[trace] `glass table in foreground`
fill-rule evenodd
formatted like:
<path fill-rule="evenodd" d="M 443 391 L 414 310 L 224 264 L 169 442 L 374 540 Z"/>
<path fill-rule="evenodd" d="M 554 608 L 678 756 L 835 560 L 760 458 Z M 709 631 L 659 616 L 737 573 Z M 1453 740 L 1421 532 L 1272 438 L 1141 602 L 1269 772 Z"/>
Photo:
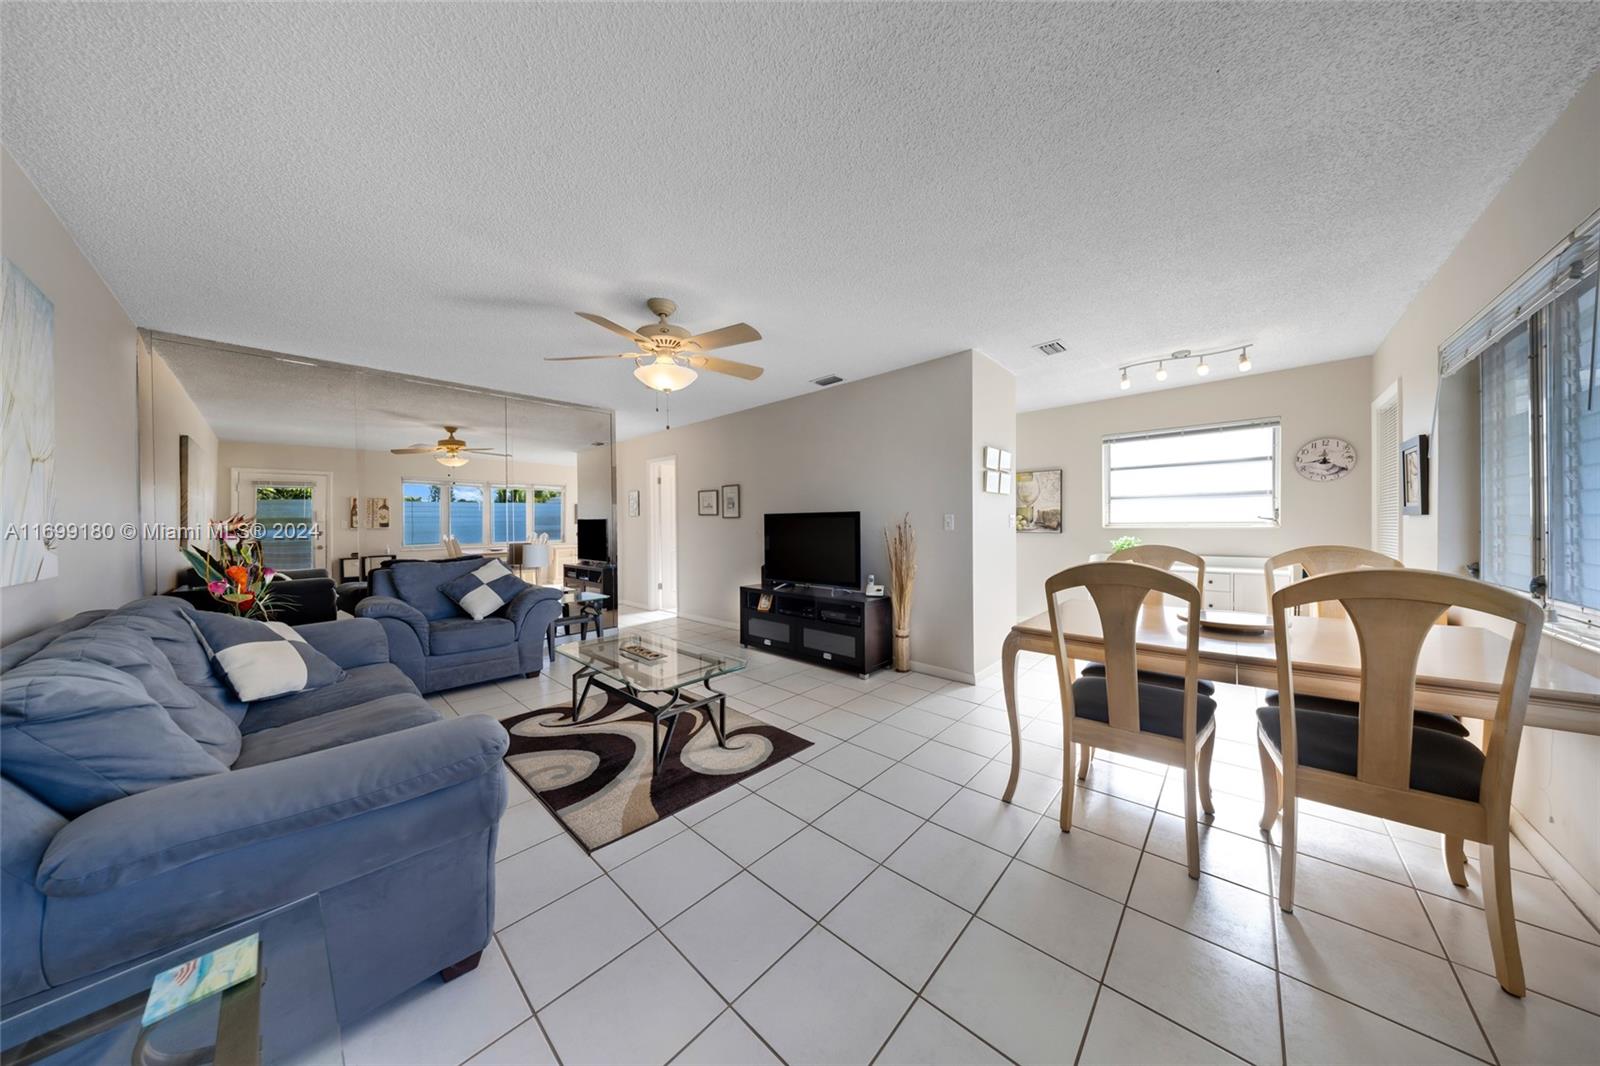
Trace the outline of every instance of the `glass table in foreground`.
<path fill-rule="evenodd" d="M 0 1025 L 0 1062 L 6 1064 L 154 1066 L 252 1066 L 256 1064 L 338 1064 L 343 1058 L 320 900 L 312 896 L 245 920 L 167 952 L 10 1004 Z M 153 978 L 164 971 L 254 933 L 260 938 L 257 976 L 193 1003 L 146 1027 L 141 1022 Z"/>
<path fill-rule="evenodd" d="M 656 633 L 623 632 L 614 636 L 559 645 L 556 652 L 579 665 L 572 678 L 572 718 L 574 722 L 592 687 L 599 688 L 652 715 L 655 727 L 665 726 L 665 735 L 656 743 L 659 728 L 652 733 L 653 767 L 658 769 L 672 739 L 678 716 L 686 712 L 705 709 L 721 747 L 726 747 L 726 694 L 717 691 L 711 683 L 717 677 L 744 669 L 746 660 Z M 666 694 L 668 702 L 661 704 L 646 701 L 645 694 Z M 684 691 L 693 687 L 705 690 L 704 695 Z"/>

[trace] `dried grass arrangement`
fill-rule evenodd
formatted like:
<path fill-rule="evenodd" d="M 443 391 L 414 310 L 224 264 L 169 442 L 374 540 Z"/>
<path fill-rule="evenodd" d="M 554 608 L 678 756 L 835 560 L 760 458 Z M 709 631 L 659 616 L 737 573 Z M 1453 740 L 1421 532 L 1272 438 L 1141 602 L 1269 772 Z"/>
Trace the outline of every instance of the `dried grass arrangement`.
<path fill-rule="evenodd" d="M 915 535 L 907 514 L 894 528 L 884 530 L 889 562 L 889 590 L 892 600 L 893 638 L 893 667 L 898 672 L 909 672 L 911 662 L 909 629 L 914 588 L 917 570 Z"/>

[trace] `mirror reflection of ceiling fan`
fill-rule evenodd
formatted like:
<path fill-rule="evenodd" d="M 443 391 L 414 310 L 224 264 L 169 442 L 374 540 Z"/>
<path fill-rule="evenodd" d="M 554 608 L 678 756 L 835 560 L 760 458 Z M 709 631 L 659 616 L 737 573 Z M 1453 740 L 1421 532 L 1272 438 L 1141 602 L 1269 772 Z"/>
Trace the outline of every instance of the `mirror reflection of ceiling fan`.
<path fill-rule="evenodd" d="M 579 316 L 634 342 L 640 351 L 609 355 L 547 358 L 547 361 L 579 361 L 613 359 L 633 359 L 636 364 L 634 376 L 649 388 L 664 393 L 680 391 L 695 381 L 701 369 L 753 381 L 764 373 L 760 367 L 703 354 L 707 351 L 760 340 L 762 335 L 747 323 L 739 323 L 701 334 L 691 335 L 688 330 L 666 321 L 678 308 L 671 299 L 656 297 L 646 300 L 647 308 L 659 321 L 631 330 L 594 313 L 576 312 Z"/>
<path fill-rule="evenodd" d="M 447 467 L 459 467 L 467 464 L 469 455 L 506 458 L 508 453 L 497 452 L 489 448 L 476 448 L 468 447 L 467 442 L 455 436 L 458 426 L 442 426 L 448 435 L 432 444 L 421 443 L 404 448 L 391 448 L 391 453 L 396 455 L 435 454 L 437 463 Z"/>

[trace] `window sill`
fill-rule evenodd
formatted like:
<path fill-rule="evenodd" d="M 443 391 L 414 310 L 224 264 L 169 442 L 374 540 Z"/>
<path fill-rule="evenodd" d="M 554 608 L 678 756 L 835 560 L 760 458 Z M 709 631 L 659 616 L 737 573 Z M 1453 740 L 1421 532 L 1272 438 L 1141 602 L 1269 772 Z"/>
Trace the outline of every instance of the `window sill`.
<path fill-rule="evenodd" d="M 1280 522 L 1231 523 L 1211 523 L 1195 522 L 1193 523 L 1103 523 L 1102 528 L 1108 530 L 1151 530 L 1174 529 L 1251 529 L 1264 530 L 1281 528 Z"/>
<path fill-rule="evenodd" d="M 1543 631 L 1546 635 L 1587 652 L 1600 653 L 1600 628 L 1580 623 L 1556 621 L 1548 623 Z"/>

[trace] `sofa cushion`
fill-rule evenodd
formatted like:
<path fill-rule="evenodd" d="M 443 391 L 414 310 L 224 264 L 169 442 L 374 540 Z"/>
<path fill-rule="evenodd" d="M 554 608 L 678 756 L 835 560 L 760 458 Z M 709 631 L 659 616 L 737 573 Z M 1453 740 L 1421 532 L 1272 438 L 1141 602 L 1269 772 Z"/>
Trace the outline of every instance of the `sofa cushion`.
<path fill-rule="evenodd" d="M 391 695 L 334 710 L 312 717 L 252 733 L 245 738 L 241 753 L 233 768 L 238 769 L 293 757 L 440 720 L 442 716 L 413 691 Z"/>
<path fill-rule="evenodd" d="M 55 640 L 30 661 L 90 661 L 113 667 L 137 680 L 149 696 L 165 709 L 176 724 L 225 766 L 231 764 L 240 751 L 240 727 L 229 716 L 179 680 L 170 662 L 149 637 L 125 625 L 121 625 L 112 617 Z"/>
<path fill-rule="evenodd" d="M 148 636 L 163 653 L 181 682 L 238 724 L 244 717 L 247 707 L 213 669 L 207 647 L 190 619 L 199 612 L 177 597 L 159 596 L 133 601 L 106 618 L 103 623 L 125 627 Z"/>
<path fill-rule="evenodd" d="M 265 622 L 213 612 L 197 612 L 191 619 L 205 640 L 215 666 L 239 698 L 247 703 L 333 684 L 344 676 L 344 671 L 324 655 L 313 648 L 291 627 L 281 622 Z"/>
<path fill-rule="evenodd" d="M 528 585 L 514 574 L 498 559 L 490 559 L 477 568 L 443 584 L 440 590 L 474 620 L 481 620 L 500 610 Z"/>
<path fill-rule="evenodd" d="M 1183 690 L 1166 684 L 1139 683 L 1138 691 L 1140 731 L 1182 739 Z M 1071 687 L 1076 717 L 1105 723 L 1109 722 L 1107 687 L 1104 678 L 1079 678 Z M 1216 709 L 1215 700 L 1203 695 L 1196 695 L 1196 729 L 1201 731 L 1212 718 Z"/>
<path fill-rule="evenodd" d="M 96 662 L 47 659 L 27 662 L 0 679 L 0 767 L 9 778 L 61 813 L 74 816 L 118 798 L 176 782 L 227 771 L 225 766 L 182 730 L 136 679 L 111 666 Z"/>
<path fill-rule="evenodd" d="M 1469 740 L 1436 729 L 1417 726 L 1412 729 L 1411 765 L 1408 784 L 1413 789 L 1474 802 L 1479 798 L 1481 778 L 1485 760 L 1483 752 Z M 1358 770 L 1359 718 L 1344 714 L 1305 710 L 1295 707 L 1298 765 L 1354 776 Z M 1257 710 L 1258 721 L 1273 745 L 1281 751 L 1281 708 L 1267 705 Z"/>
<path fill-rule="evenodd" d="M 348 669 L 344 679 L 332 685 L 262 701 L 253 704 L 241 725 L 245 735 L 280 726 L 386 696 L 401 694 L 418 695 L 417 688 L 399 667 L 387 662 Z"/>
<path fill-rule="evenodd" d="M 460 652 L 498 648 L 514 645 L 516 641 L 515 625 L 505 618 L 487 618 L 480 621 L 464 618 L 457 618 L 430 622 L 429 627 L 430 650 L 435 655 L 446 655 Z"/>
<path fill-rule="evenodd" d="M 398 598 L 414 607 L 430 620 L 462 617 L 458 606 L 441 590 L 445 584 L 482 566 L 482 558 L 465 558 L 439 561 L 405 560 L 392 563 L 387 568 Z"/>

